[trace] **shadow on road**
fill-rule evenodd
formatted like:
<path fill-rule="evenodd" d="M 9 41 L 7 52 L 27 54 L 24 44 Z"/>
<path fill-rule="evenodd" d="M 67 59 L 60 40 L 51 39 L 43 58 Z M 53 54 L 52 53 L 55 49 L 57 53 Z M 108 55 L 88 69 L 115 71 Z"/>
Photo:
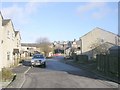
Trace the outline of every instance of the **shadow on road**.
<path fill-rule="evenodd" d="M 30 60 L 24 60 L 23 62 L 22 60 L 22 65 L 27 66 L 31 66 L 31 64 Z"/>
<path fill-rule="evenodd" d="M 76 67 L 66 64 L 61 62 L 57 59 L 49 61 L 48 60 L 48 64 L 46 69 L 48 70 L 59 71 L 67 72 L 69 74 L 79 76 L 88 78 L 93 79 L 105 81 L 109 81 L 114 82 L 114 81 L 104 78 L 101 77 L 93 73 L 86 70 L 81 69 L 83 68 L 80 69 Z M 59 64 L 56 63 L 59 62 Z M 53 64 L 54 64 L 54 65 L 53 66 Z M 92 83 L 92 82 L 91 81 L 91 83 Z"/>
<path fill-rule="evenodd" d="M 73 66 L 59 62 L 59 60 L 51 60 L 51 61 L 47 61 L 47 67 L 46 68 L 47 70 L 53 70 L 53 71 L 63 71 L 63 72 L 67 72 L 68 74 L 77 75 L 77 76 L 87 77 L 87 78 L 100 79 L 92 73 L 88 72 L 81 69 L 78 69 L 79 68 L 73 67 Z M 58 63 L 59 62 L 59 63 Z"/>
<path fill-rule="evenodd" d="M 40 68 L 46 71 L 56 71 L 67 72 L 68 74 L 75 75 L 83 77 L 87 77 L 88 78 L 102 80 L 107 80 L 102 78 L 101 78 L 90 72 L 86 71 L 82 69 L 77 68 L 67 64 L 63 63 L 59 61 L 60 57 L 59 59 L 55 58 L 51 59 L 47 59 L 46 66 L 47 67 L 43 69 L 42 67 L 34 67 L 36 68 Z M 30 61 L 26 60 L 28 61 L 24 61 L 23 64 L 25 66 L 31 66 L 31 65 Z"/>

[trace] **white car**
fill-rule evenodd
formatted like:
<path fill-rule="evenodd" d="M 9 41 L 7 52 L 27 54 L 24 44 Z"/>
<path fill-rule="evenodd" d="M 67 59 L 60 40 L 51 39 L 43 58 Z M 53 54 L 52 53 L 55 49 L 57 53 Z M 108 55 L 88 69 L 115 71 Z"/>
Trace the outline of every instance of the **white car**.
<path fill-rule="evenodd" d="M 46 59 L 44 55 L 40 54 L 36 54 L 34 55 L 33 56 L 33 57 L 31 61 L 31 65 L 34 66 L 41 66 L 46 67 Z"/>

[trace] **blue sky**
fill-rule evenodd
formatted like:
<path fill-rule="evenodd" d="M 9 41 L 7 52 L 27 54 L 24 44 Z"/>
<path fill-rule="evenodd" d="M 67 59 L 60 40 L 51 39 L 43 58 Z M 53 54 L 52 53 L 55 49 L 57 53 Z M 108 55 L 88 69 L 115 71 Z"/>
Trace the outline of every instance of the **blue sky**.
<path fill-rule="evenodd" d="M 116 2 L 2 2 L 2 4 L 1 8 L 2 14 L 5 19 L 8 18 L 12 19 L 15 29 L 20 31 L 21 32 L 22 42 L 36 42 L 36 40 L 40 37 L 46 37 L 50 39 L 50 41 L 62 41 L 77 39 L 90 31 L 96 27 L 98 27 L 114 33 L 117 34 L 118 32 L 118 3 Z"/>

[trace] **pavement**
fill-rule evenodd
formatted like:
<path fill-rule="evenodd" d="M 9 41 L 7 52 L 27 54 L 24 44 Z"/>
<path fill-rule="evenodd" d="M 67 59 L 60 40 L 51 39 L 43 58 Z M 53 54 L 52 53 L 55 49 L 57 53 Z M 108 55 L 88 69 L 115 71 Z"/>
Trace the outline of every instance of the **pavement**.
<path fill-rule="evenodd" d="M 5 87 L 8 88 L 19 88 L 23 85 L 22 84 L 25 80 L 24 76 L 25 76 L 27 70 L 30 70 L 28 69 L 32 67 L 28 66 L 21 65 L 19 66 L 18 66 L 12 69 L 12 72 L 16 74 L 16 76 L 14 80 Z"/>

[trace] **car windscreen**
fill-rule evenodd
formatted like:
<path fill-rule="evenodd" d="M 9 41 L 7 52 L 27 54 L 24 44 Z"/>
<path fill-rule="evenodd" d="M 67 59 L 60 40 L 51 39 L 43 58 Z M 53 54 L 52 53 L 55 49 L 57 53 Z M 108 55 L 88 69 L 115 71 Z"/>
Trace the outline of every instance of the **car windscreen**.
<path fill-rule="evenodd" d="M 34 55 L 33 58 L 44 58 L 44 56 L 42 55 Z"/>

